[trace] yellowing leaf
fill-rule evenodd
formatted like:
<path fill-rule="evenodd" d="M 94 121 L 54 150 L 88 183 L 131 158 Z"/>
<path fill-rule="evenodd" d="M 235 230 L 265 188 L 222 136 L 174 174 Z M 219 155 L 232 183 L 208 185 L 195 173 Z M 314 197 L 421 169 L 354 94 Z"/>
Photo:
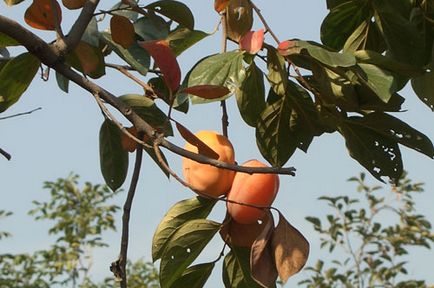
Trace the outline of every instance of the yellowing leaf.
<path fill-rule="evenodd" d="M 131 23 L 129 19 L 123 16 L 118 15 L 114 15 L 110 21 L 110 27 L 112 40 L 126 49 L 132 45 L 135 41 L 135 32 L 133 24 Z"/>
<path fill-rule="evenodd" d="M 51 7 L 52 3 L 50 2 L 53 0 L 33 0 L 33 2 L 28 8 L 25 13 L 24 18 L 26 23 L 30 26 L 37 29 L 46 30 L 55 30 L 56 25 L 55 24 L 55 16 Z M 60 6 L 56 0 L 54 0 L 57 12 L 57 19 L 60 25 L 62 17 L 61 9 Z"/>
<path fill-rule="evenodd" d="M 309 253 L 309 243 L 302 234 L 287 221 L 281 213 L 279 213 L 279 222 L 272 236 L 272 248 L 274 252 L 275 263 L 279 276 L 283 283 L 286 283 L 289 277 L 299 272 L 306 263 Z"/>

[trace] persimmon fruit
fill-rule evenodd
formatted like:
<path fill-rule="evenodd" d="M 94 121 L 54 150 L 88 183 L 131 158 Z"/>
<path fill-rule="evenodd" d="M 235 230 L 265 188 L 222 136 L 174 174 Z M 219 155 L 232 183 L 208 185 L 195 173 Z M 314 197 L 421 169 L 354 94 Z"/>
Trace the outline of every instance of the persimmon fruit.
<path fill-rule="evenodd" d="M 191 185 L 193 189 L 199 193 L 214 197 L 218 197 L 222 195 L 226 195 L 230 189 L 236 172 L 230 170 L 218 168 L 207 164 L 202 164 L 193 160 L 184 157 L 182 161 L 182 169 L 183 175 L 187 183 Z M 213 131 L 199 131 L 194 135 L 198 138 L 219 155 L 217 160 L 231 164 L 235 164 L 235 154 L 234 149 L 230 141 L 224 136 Z M 184 148 L 189 151 L 194 153 L 198 153 L 198 149 L 197 146 L 187 143 Z"/>
<path fill-rule="evenodd" d="M 277 194 L 279 187 L 279 177 L 275 174 L 261 174 L 257 173 L 253 174 L 238 172 L 235 175 L 231 188 L 228 194 L 227 200 L 247 204 L 266 207 L 271 205 Z M 263 209 L 253 207 L 234 203 L 227 202 L 227 209 L 229 214 L 233 219 L 235 221 L 242 224 L 251 224 L 256 222 L 264 217 L 265 213 Z M 267 167 L 267 165 L 257 160 L 250 160 L 242 164 L 242 166 L 249 167 Z"/>

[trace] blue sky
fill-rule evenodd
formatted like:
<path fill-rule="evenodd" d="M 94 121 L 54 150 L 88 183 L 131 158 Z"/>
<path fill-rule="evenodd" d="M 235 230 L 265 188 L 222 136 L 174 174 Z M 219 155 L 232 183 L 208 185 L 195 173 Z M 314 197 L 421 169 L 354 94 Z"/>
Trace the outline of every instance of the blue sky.
<path fill-rule="evenodd" d="M 72 84 L 69 95 L 64 93 L 57 87 L 53 72 L 50 81 L 46 82 L 36 78 L 18 104 L 1 115 L 5 116 L 41 107 L 43 109 L 27 116 L 0 121 L 0 147 L 12 154 L 12 161 L 0 160 L 0 172 L 2 184 L 2 199 L 0 209 L 14 211 L 14 216 L 1 221 L 1 230 L 12 231 L 14 238 L 0 242 L 0 253 L 11 252 L 28 252 L 46 248 L 53 239 L 47 236 L 48 223 L 36 222 L 25 213 L 32 208 L 31 200 L 48 200 L 48 191 L 41 190 L 43 181 L 65 177 L 72 171 L 81 175 L 82 181 L 103 182 L 99 167 L 98 134 L 103 118 L 93 98 L 87 92 Z M 341 137 L 336 133 L 315 139 L 307 154 L 298 151 L 286 165 L 297 167 L 297 177 L 281 177 L 281 188 L 274 205 L 284 213 L 289 221 L 303 233 L 311 243 L 311 254 L 308 265 L 314 264 L 320 255 L 318 237 L 304 218 L 309 215 L 319 216 L 329 211 L 324 204 L 316 200 L 320 195 L 335 195 L 355 192 L 354 185 L 346 183 L 346 179 L 363 171 L 363 167 L 349 157 Z M 150 246 L 153 233 L 158 223 L 170 206 L 180 200 L 195 196 L 174 180 L 168 181 L 151 160 L 146 157 L 132 213 L 129 256 L 134 259 L 141 258 L 150 259 Z M 261 9 L 273 30 L 281 40 L 296 38 L 319 41 L 319 27 L 327 12 L 325 3 L 313 0 L 297 1 L 276 0 L 272 1 L 255 1 Z M 426 192 L 417 198 L 417 207 L 434 223 L 434 213 L 432 209 L 434 182 L 433 178 L 434 166 L 432 160 L 409 149 L 402 147 L 405 168 L 414 180 L 426 182 Z M 244 124 L 239 116 L 234 97 L 228 100 L 229 118 L 229 135 L 235 148 L 237 162 L 243 162 L 252 158 L 262 159 L 254 141 L 254 129 Z M 402 94 L 406 99 L 404 107 L 407 111 L 398 116 L 434 140 L 434 114 L 420 102 L 407 86 Z M 218 104 L 192 106 L 187 116 L 177 112 L 174 116 L 191 130 L 220 130 L 220 108 Z M 117 233 L 107 233 L 104 237 L 111 247 L 94 251 L 94 273 L 96 280 L 110 275 L 108 265 L 117 257 L 120 237 Z M 184 75 L 202 57 L 219 51 L 221 42 L 218 32 L 178 58 Z M 190 6 L 196 18 L 196 28 L 208 32 L 213 31 L 218 22 L 218 15 L 214 12 L 211 0 L 205 1 L 182 1 Z M 412 250 L 409 274 L 434 284 L 434 277 L 429 264 L 434 255 L 432 250 Z M 108 70 L 107 76 L 97 82 L 115 94 L 140 93 L 140 88 L 132 82 L 113 71 Z M 0 14 L 22 21 L 23 12 L 31 1 L 26 1 L 12 8 L 7 8 L 1 1 Z M 221 240 L 216 237 L 201 259 L 205 261 L 214 259 L 221 247 Z M 172 169 L 181 172 L 181 158 L 166 151 Z M 213 274 L 207 287 L 222 287 L 219 268 Z M 220 204 L 211 216 L 220 222 L 224 216 L 224 205 Z M 297 275 L 290 280 L 287 287 L 293 287 L 304 275 Z M 170 140 L 182 146 L 184 141 L 177 134 Z M 118 205 L 123 204 L 125 193 L 115 198 Z M 71 17 L 64 16 L 65 25 L 70 24 Z M 51 37 L 49 33 L 43 32 L 39 35 Z M 258 21 L 254 28 L 263 28 Z M 377 183 L 370 177 L 370 183 Z M 269 37 L 268 42 L 274 44 Z"/>

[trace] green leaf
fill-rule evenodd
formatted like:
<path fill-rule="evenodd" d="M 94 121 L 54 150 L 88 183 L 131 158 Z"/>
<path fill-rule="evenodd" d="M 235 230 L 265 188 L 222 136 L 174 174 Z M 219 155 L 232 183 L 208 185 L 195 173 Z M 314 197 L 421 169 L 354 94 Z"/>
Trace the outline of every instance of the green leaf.
<path fill-rule="evenodd" d="M 126 178 L 128 170 L 128 152 L 123 149 L 121 142 L 121 131 L 116 125 L 109 120 L 105 120 L 101 127 L 99 137 L 100 144 L 99 148 L 100 152 L 100 163 L 103 176 L 107 185 L 114 191 L 121 187 Z"/>
<path fill-rule="evenodd" d="M 109 33 L 103 32 L 101 35 L 101 40 L 105 42 L 113 51 L 127 63 L 133 67 L 136 71 L 143 75 L 147 74 L 150 64 L 150 57 L 148 53 L 141 47 L 136 43 L 132 45 L 127 49 L 125 49 L 121 46 L 115 43 L 112 39 Z"/>
<path fill-rule="evenodd" d="M 56 71 L 56 80 L 59 88 L 66 93 L 70 92 L 69 91 L 69 79 L 64 77 L 64 76 Z"/>
<path fill-rule="evenodd" d="M 160 259 L 164 250 L 171 238 L 171 237 L 176 230 L 185 223 L 190 220 L 197 219 L 206 218 L 212 209 L 216 201 L 214 200 L 206 199 L 202 197 L 194 197 L 194 198 L 183 200 L 172 206 L 163 218 L 157 228 L 154 234 L 152 244 L 152 258 L 154 262 L 159 259 Z"/>
<path fill-rule="evenodd" d="M 371 89 L 383 102 L 387 103 L 395 92 L 397 91 L 397 84 L 393 75 L 389 71 L 380 69 L 376 66 L 371 64 L 367 64 L 359 63 L 358 65 L 362 70 L 362 72 L 359 79 L 363 81 L 362 83 Z"/>
<path fill-rule="evenodd" d="M 16 46 L 20 45 L 20 43 L 14 39 L 5 34 L 1 32 L 0 33 L 0 48 L 2 48 L 10 46 Z"/>
<path fill-rule="evenodd" d="M 174 283 L 170 287 L 176 288 L 180 287 L 199 288 L 203 288 L 210 275 L 216 263 L 212 262 L 210 263 L 205 263 L 192 266 L 185 270 L 180 277 L 181 278 L 176 279 Z"/>
<path fill-rule="evenodd" d="M 290 136 L 290 121 L 292 108 L 286 96 L 280 97 L 271 89 L 270 90 L 266 107 L 258 119 L 256 127 L 256 137 L 257 145 L 263 157 L 274 166 L 282 167 L 286 163 L 297 147 L 297 143 Z"/>
<path fill-rule="evenodd" d="M 144 41 L 153 40 L 159 40 L 168 38 L 170 26 L 163 18 L 151 13 L 146 16 L 146 17 L 142 17 L 137 20 L 134 24 L 135 33 L 141 37 Z"/>
<path fill-rule="evenodd" d="M 244 68 L 242 63 L 243 59 L 243 51 L 233 51 L 214 55 L 207 57 L 199 61 L 192 69 L 187 76 L 187 87 L 202 85 L 213 85 L 224 86 L 228 88 L 233 92 L 236 88 L 240 86 L 245 74 Z M 191 96 L 192 103 L 195 104 L 213 102 L 222 100 L 228 98 L 230 94 L 222 98 L 209 100 L 194 96 Z"/>
<path fill-rule="evenodd" d="M 170 123 L 167 118 L 167 115 L 156 106 L 155 102 L 151 99 L 142 95 L 134 94 L 127 94 L 119 97 L 119 99 L 134 109 L 135 112 L 143 119 L 155 128 L 163 131 L 165 136 L 173 136 L 173 130 Z"/>
<path fill-rule="evenodd" d="M 324 46 L 314 42 L 301 41 L 297 41 L 297 46 L 303 49 L 306 49 L 310 56 L 314 58 L 320 62 L 326 65 L 333 67 L 348 67 L 356 65 L 356 60 L 354 56 L 350 53 L 342 52 L 340 53 L 327 50 Z"/>
<path fill-rule="evenodd" d="M 365 127 L 356 124 L 351 119 L 342 122 L 339 128 L 339 132 L 344 136 L 350 156 L 356 160 L 370 172 L 374 177 L 383 182 L 382 177 L 386 176 L 396 182 L 401 176 L 403 171 L 403 167 L 401 155 L 398 145 L 396 141 L 377 132 Z"/>
<path fill-rule="evenodd" d="M 338 51 L 342 49 L 346 41 L 363 21 L 372 17 L 368 1 L 364 0 L 362 1 L 346 1 L 346 3 L 339 3 L 342 5 L 333 6 L 330 12 L 323 21 L 321 28 L 321 39 L 324 44 Z"/>
<path fill-rule="evenodd" d="M 377 25 L 385 39 L 387 45 L 392 57 L 399 61 L 418 66 L 425 64 L 429 54 L 426 48 L 425 37 L 425 31 L 419 28 L 417 22 L 414 22 L 409 19 L 410 7 L 407 7 L 408 3 L 402 1 L 388 0 L 381 1 L 372 1 L 375 12 L 375 18 Z"/>
<path fill-rule="evenodd" d="M 286 91 L 286 87 L 288 79 L 288 74 L 287 69 L 285 64 L 285 60 L 278 52 L 274 47 L 267 45 L 264 46 L 267 48 L 267 64 L 268 72 L 267 79 L 274 91 L 278 95 L 285 95 Z"/>
<path fill-rule="evenodd" d="M 210 220 L 202 219 L 195 219 L 187 222 L 174 232 L 161 257 L 160 270 L 160 283 L 162 288 L 170 287 L 174 282 L 197 257 L 203 249 L 214 236 L 220 228 L 221 224 Z"/>
<path fill-rule="evenodd" d="M 434 48 L 432 51 L 432 58 L 431 62 L 428 67 L 428 70 L 422 75 L 418 77 L 413 78 L 411 82 L 414 91 L 419 98 L 424 103 L 434 112 Z"/>
<path fill-rule="evenodd" d="M 434 158 L 434 148 L 432 143 L 428 137 L 422 133 L 418 131 L 399 119 L 387 114 L 378 112 L 374 112 L 364 116 L 365 117 L 352 117 L 351 119 L 354 123 L 358 123 L 398 142 L 399 143 L 426 155 L 431 158 Z"/>
<path fill-rule="evenodd" d="M 188 6 L 183 3 L 177 1 L 169 0 L 160 0 L 162 1 L 157 1 L 150 4 L 145 7 L 147 9 L 152 10 L 156 12 L 169 18 L 170 19 L 175 21 L 189 29 L 192 30 L 194 29 L 194 17 L 191 11 Z"/>
<path fill-rule="evenodd" d="M 159 98 L 163 100 L 169 105 L 171 101 L 170 97 L 170 93 L 166 84 L 162 77 L 157 77 L 149 79 L 148 84 L 152 86 L 154 91 L 158 96 Z M 182 92 L 184 82 L 178 91 L 175 95 L 175 98 L 172 104 L 173 108 L 184 113 L 187 113 L 189 108 L 188 94 Z"/>
<path fill-rule="evenodd" d="M 198 30 L 190 30 L 186 28 L 180 27 L 170 33 L 166 40 L 169 41 L 170 48 L 177 57 L 183 52 L 198 42 L 211 35 L 202 31 Z"/>
<path fill-rule="evenodd" d="M 19 100 L 21 96 L 26 90 L 32 81 L 37 72 L 41 62 L 33 54 L 27 53 L 23 53 L 7 62 L 0 71 L 0 112 L 3 112 Z"/>
<path fill-rule="evenodd" d="M 250 266 L 250 249 L 247 248 L 231 247 L 231 251 L 225 256 L 223 263 L 223 281 L 226 288 L 253 288 L 262 287 L 252 279 L 251 275 Z"/>
<path fill-rule="evenodd" d="M 239 88 L 237 89 L 235 94 L 239 110 L 242 117 L 245 122 L 250 126 L 255 127 L 258 119 L 260 115 L 265 108 L 265 94 L 264 79 L 262 71 L 256 66 L 255 62 L 251 62 L 253 63 L 247 68 L 246 73 L 246 77 Z"/>

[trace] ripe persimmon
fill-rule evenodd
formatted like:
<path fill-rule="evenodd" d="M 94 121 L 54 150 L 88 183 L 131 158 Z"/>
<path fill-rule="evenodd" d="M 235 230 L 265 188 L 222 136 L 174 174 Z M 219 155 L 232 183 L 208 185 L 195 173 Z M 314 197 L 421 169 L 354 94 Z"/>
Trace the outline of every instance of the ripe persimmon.
<path fill-rule="evenodd" d="M 279 177 L 275 174 L 250 174 L 238 172 L 235 175 L 231 189 L 228 195 L 228 200 L 231 201 L 259 206 L 270 206 L 276 197 L 279 186 Z M 264 217 L 265 210 L 254 207 L 227 202 L 227 207 L 229 215 L 237 222 L 243 224 L 252 224 Z M 267 165 L 257 160 L 250 160 L 241 165 L 247 167 L 267 167 Z"/>
<path fill-rule="evenodd" d="M 230 170 L 218 168 L 211 165 L 203 164 L 187 158 L 183 158 L 182 165 L 183 176 L 188 183 L 198 192 L 207 195 L 215 197 L 227 194 L 232 184 L 236 172 Z M 235 156 L 234 149 L 230 141 L 224 136 L 212 131 L 199 131 L 194 135 L 198 138 L 219 155 L 217 160 L 231 164 L 235 164 Z M 187 143 L 184 148 L 189 151 L 194 153 L 198 153 L 198 148 L 190 143 Z"/>

